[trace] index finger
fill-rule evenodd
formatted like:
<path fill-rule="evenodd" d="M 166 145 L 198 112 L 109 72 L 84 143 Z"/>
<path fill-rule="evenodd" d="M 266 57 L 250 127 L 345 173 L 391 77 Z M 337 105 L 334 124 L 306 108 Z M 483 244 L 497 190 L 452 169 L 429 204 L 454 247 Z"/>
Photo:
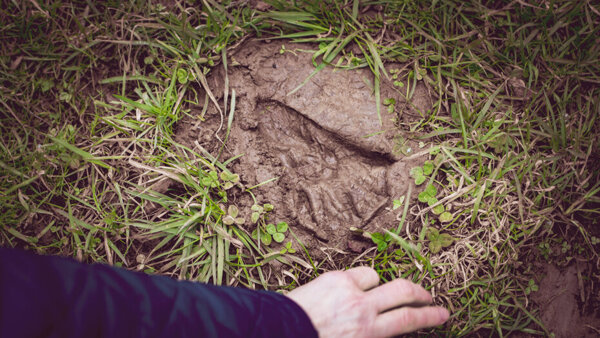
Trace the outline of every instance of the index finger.
<path fill-rule="evenodd" d="M 419 308 L 405 307 L 386 312 L 377 316 L 374 325 L 374 336 L 381 337 L 389 337 L 404 334 L 424 328 L 437 326 L 443 324 L 449 317 L 449 312 L 445 308 L 434 306 L 428 306 Z"/>
<path fill-rule="evenodd" d="M 429 304 L 433 301 L 431 295 L 424 288 L 405 279 L 396 279 L 367 292 L 367 299 L 374 304 L 379 313 L 402 305 L 421 304 Z"/>
<path fill-rule="evenodd" d="M 375 270 L 369 267 L 364 266 L 362 267 L 358 267 L 347 270 L 343 272 L 348 275 L 358 287 L 362 290 L 367 290 L 376 287 L 379 283 L 379 276 Z"/>

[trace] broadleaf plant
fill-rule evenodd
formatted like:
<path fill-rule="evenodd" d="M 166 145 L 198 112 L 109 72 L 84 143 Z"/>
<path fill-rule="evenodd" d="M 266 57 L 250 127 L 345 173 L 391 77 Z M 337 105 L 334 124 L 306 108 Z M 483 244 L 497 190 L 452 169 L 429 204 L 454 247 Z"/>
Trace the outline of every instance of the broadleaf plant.
<path fill-rule="evenodd" d="M 439 252 L 442 248 L 447 247 L 453 244 L 456 239 L 450 235 L 446 233 L 440 233 L 437 229 L 433 228 L 427 228 L 427 238 L 429 241 L 429 248 L 431 253 L 435 254 Z"/>

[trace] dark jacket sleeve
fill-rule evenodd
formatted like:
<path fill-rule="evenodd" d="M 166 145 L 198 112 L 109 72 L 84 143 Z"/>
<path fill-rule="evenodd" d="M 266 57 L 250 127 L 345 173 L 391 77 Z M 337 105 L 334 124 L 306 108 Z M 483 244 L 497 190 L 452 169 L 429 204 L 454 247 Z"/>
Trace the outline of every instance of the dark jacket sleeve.
<path fill-rule="evenodd" d="M 152 276 L 99 264 L 85 265 L 66 258 L 35 255 L 21 250 L 0 248 L 0 337 L 316 337 L 317 333 L 305 312 L 291 299 L 273 292 L 216 286 L 184 281 L 178 281 L 162 276 Z"/>

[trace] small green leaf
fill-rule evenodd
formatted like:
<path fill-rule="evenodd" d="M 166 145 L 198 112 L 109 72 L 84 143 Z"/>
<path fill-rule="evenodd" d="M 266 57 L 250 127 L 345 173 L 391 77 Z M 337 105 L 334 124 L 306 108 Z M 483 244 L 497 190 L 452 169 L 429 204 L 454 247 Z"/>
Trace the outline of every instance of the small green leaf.
<path fill-rule="evenodd" d="M 418 194 L 418 200 L 423 203 L 426 203 L 431 196 L 425 191 L 422 191 L 422 192 Z"/>
<path fill-rule="evenodd" d="M 437 215 L 438 215 L 444 212 L 445 210 L 444 206 L 442 205 L 444 204 L 439 204 L 441 205 L 438 205 L 432 209 L 433 213 Z"/>
<path fill-rule="evenodd" d="M 431 241 L 437 241 L 437 240 L 439 236 L 439 232 L 436 228 L 430 227 L 427 230 L 427 239 Z"/>
<path fill-rule="evenodd" d="M 268 246 L 269 245 L 272 243 L 272 238 L 270 234 L 266 233 L 261 233 L 261 241 L 263 244 Z"/>
<path fill-rule="evenodd" d="M 235 219 L 230 215 L 228 215 L 223 218 L 223 223 L 227 225 L 232 225 L 235 221 Z"/>
<path fill-rule="evenodd" d="M 438 240 L 443 248 L 451 245 L 454 241 L 455 240 L 451 235 L 443 233 L 445 234 L 439 234 Z"/>
<path fill-rule="evenodd" d="M 432 253 L 434 254 L 438 253 L 441 249 L 442 248 L 441 244 L 437 241 L 431 241 L 429 244 L 429 248 Z"/>
<path fill-rule="evenodd" d="M 401 199 L 393 200 L 393 203 L 392 210 L 395 210 L 402 206 L 405 198 L 405 196 L 403 196 L 399 198 Z"/>
<path fill-rule="evenodd" d="M 282 243 L 285 239 L 285 235 L 282 233 L 276 233 L 272 235 L 274 240 L 278 243 Z"/>
<path fill-rule="evenodd" d="M 220 177 L 222 181 L 228 181 L 232 183 L 236 183 L 239 182 L 239 175 L 237 174 L 231 174 L 224 171 L 222 173 L 221 171 Z"/>
<path fill-rule="evenodd" d="M 394 105 L 389 105 L 387 108 L 387 112 L 391 114 L 392 113 L 393 113 L 395 109 Z"/>
<path fill-rule="evenodd" d="M 430 241 L 429 246 L 430 251 L 434 254 L 438 253 L 443 247 L 447 247 L 453 243 L 455 239 L 451 235 L 447 234 L 440 234 L 438 230 L 434 228 L 430 227 L 427 231 L 427 239 Z"/>
<path fill-rule="evenodd" d="M 257 212 L 253 212 L 251 215 L 251 222 L 253 223 L 257 223 L 259 219 L 260 215 L 261 214 Z"/>
<path fill-rule="evenodd" d="M 428 184 L 425 190 L 424 190 L 429 196 L 434 197 L 437 195 L 437 188 L 432 184 Z"/>
<path fill-rule="evenodd" d="M 424 176 L 417 176 L 419 177 L 415 177 L 415 183 L 416 185 L 420 185 L 424 183 L 426 179 L 426 177 Z"/>
<path fill-rule="evenodd" d="M 427 200 L 428 207 L 429 206 L 431 206 L 438 202 L 438 199 L 434 197 L 429 196 Z"/>
<path fill-rule="evenodd" d="M 224 190 L 228 190 L 232 188 L 233 187 L 233 183 L 231 182 L 225 182 L 223 186 L 223 187 Z"/>
<path fill-rule="evenodd" d="M 380 233 L 376 232 L 371 234 L 371 239 L 377 246 L 377 250 L 380 252 L 386 249 L 388 246 L 389 239 L 386 240 L 386 236 Z"/>
<path fill-rule="evenodd" d="M 396 104 L 396 100 L 393 98 L 386 98 L 388 99 L 384 99 L 383 104 L 383 105 L 387 106 L 391 105 L 395 105 Z"/>
<path fill-rule="evenodd" d="M 216 188 L 218 185 L 218 176 L 217 172 L 213 171 L 210 171 L 207 176 L 203 177 L 201 181 L 203 186 L 204 186 L 212 188 Z"/>
<path fill-rule="evenodd" d="M 59 95 L 59 100 L 64 101 L 68 101 L 71 99 L 72 95 L 66 92 L 62 91 Z"/>
<path fill-rule="evenodd" d="M 181 68 L 177 70 L 177 79 L 180 84 L 184 84 L 187 83 L 188 79 L 188 73 L 185 69 L 181 69 Z"/>
<path fill-rule="evenodd" d="M 234 205 L 229 205 L 227 214 L 234 218 L 236 218 L 237 217 L 239 212 L 238 208 Z"/>
<path fill-rule="evenodd" d="M 423 175 L 423 169 L 420 167 L 415 167 L 410 170 L 410 174 L 413 178 L 422 177 Z"/>
<path fill-rule="evenodd" d="M 256 204 L 254 204 L 253 206 L 252 204 L 251 210 L 256 212 L 261 213 L 263 212 L 263 207 L 260 206 Z"/>
<path fill-rule="evenodd" d="M 239 225 L 243 225 L 245 222 L 245 218 L 240 217 L 236 217 L 238 218 L 235 218 L 235 223 Z"/>
<path fill-rule="evenodd" d="M 52 80 L 46 79 L 44 79 L 40 81 L 41 87 L 42 92 L 46 92 L 54 87 L 54 83 Z"/>
<path fill-rule="evenodd" d="M 288 224 L 285 222 L 279 222 L 277 225 L 277 232 L 281 233 L 285 233 L 288 229 Z"/>
<path fill-rule="evenodd" d="M 266 231 L 267 233 L 272 235 L 278 232 L 277 231 L 277 230 L 274 224 L 268 224 L 266 227 Z"/>
<path fill-rule="evenodd" d="M 251 236 L 253 239 L 257 239 L 258 233 L 258 229 L 254 229 L 252 232 Z"/>
<path fill-rule="evenodd" d="M 269 212 L 273 210 L 274 208 L 275 207 L 271 204 L 267 203 L 263 205 L 263 207 L 265 212 Z"/>
<path fill-rule="evenodd" d="M 440 222 L 445 223 L 452 221 L 453 217 L 451 213 L 446 211 L 441 214 L 440 214 L 439 218 Z"/>
<path fill-rule="evenodd" d="M 202 186 L 208 187 L 212 187 L 213 183 L 211 178 L 207 177 L 205 177 L 201 179 L 201 182 Z"/>
<path fill-rule="evenodd" d="M 423 174 L 426 175 L 431 175 L 433 172 L 434 166 L 432 161 L 428 160 L 424 163 L 423 168 Z"/>
<path fill-rule="evenodd" d="M 376 244 L 381 241 L 384 241 L 384 235 L 378 232 L 374 232 L 376 233 L 372 233 L 371 236 L 372 241 Z"/>

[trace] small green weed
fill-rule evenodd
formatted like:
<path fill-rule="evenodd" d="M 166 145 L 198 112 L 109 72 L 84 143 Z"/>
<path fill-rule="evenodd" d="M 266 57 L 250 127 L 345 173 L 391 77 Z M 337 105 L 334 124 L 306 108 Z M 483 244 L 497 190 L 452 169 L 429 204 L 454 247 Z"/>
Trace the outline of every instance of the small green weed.
<path fill-rule="evenodd" d="M 440 250 L 453 244 L 456 239 L 449 234 L 445 233 L 440 233 L 436 228 L 429 227 L 427 230 L 427 238 L 429 241 L 429 250 L 434 254 L 440 252 Z"/>
<path fill-rule="evenodd" d="M 241 217 L 238 217 L 239 211 L 236 205 L 230 205 L 227 209 L 227 214 L 223 219 L 223 223 L 226 225 L 231 225 L 235 223 L 236 224 L 241 225 L 245 223 L 245 218 Z"/>
<path fill-rule="evenodd" d="M 529 295 L 530 293 L 535 292 L 539 290 L 539 286 L 536 284 L 534 279 L 530 279 L 526 288 L 525 289 L 525 294 Z"/>
<path fill-rule="evenodd" d="M 285 234 L 288 230 L 288 224 L 285 222 L 280 222 L 276 225 L 271 223 L 265 225 L 264 228 L 261 226 L 257 227 L 252 233 L 252 237 L 256 239 L 260 236 L 262 243 L 267 246 L 271 244 L 273 240 L 278 243 L 282 243 L 285 239 Z"/>

